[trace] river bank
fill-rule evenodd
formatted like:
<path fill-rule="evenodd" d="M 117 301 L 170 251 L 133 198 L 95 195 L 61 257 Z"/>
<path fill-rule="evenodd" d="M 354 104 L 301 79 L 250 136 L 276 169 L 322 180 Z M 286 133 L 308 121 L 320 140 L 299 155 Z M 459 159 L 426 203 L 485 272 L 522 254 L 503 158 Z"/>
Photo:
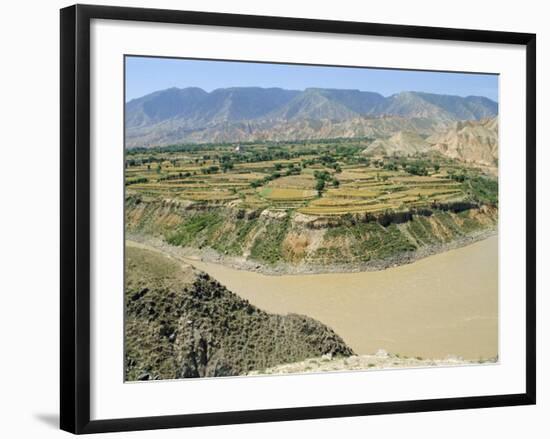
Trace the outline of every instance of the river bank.
<path fill-rule="evenodd" d="M 182 247 L 171 245 L 159 237 L 142 234 L 126 232 L 126 239 L 150 247 L 155 248 L 169 255 L 202 262 L 220 264 L 238 270 L 248 271 L 268 275 L 279 275 L 337 273 L 352 273 L 374 271 L 378 271 L 411 263 L 441 253 L 467 246 L 497 235 L 497 229 L 487 229 L 463 236 L 450 242 L 427 245 L 414 251 L 403 252 L 385 259 L 356 263 L 321 265 L 307 264 L 303 263 L 293 264 L 282 262 L 270 265 L 242 257 L 236 257 L 224 255 L 210 248 L 199 249 L 191 247 Z"/>

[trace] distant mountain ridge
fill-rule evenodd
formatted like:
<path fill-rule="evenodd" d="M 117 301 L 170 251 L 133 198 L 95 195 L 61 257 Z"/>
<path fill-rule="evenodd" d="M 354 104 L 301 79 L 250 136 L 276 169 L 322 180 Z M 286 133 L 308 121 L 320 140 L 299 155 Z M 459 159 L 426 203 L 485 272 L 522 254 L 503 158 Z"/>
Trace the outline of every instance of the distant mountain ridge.
<path fill-rule="evenodd" d="M 476 96 L 463 97 L 415 92 L 403 92 L 386 97 L 374 92 L 355 90 L 309 88 L 302 91 L 277 88 L 239 87 L 218 89 L 208 92 L 195 87 L 181 89 L 172 88 L 155 92 L 126 103 L 126 147 L 164 145 L 176 143 L 227 142 L 262 140 L 292 140 L 324 137 L 357 137 L 374 130 L 386 135 L 392 135 L 397 130 L 388 130 L 388 117 L 405 119 L 420 127 L 432 126 L 434 130 L 420 131 L 424 134 L 433 134 L 444 125 L 449 127 L 454 121 L 491 118 L 498 114 L 498 104 L 488 98 Z"/>

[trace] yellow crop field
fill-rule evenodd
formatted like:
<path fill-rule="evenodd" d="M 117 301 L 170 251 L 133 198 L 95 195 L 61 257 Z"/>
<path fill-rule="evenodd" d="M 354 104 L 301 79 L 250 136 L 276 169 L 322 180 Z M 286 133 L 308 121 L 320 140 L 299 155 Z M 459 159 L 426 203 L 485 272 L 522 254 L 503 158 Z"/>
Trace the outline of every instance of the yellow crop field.
<path fill-rule="evenodd" d="M 370 180 L 374 180 L 376 175 L 372 175 L 368 173 L 354 170 L 353 171 L 347 170 L 343 170 L 339 177 L 342 181 L 349 181 Z"/>
<path fill-rule="evenodd" d="M 194 191 L 192 192 L 183 192 L 179 194 L 180 198 L 189 200 L 198 201 L 224 201 L 233 200 L 239 197 L 231 192 L 213 191 L 206 192 L 200 191 Z"/>
<path fill-rule="evenodd" d="M 317 196 L 317 192 L 313 190 L 296 189 L 288 188 L 276 188 L 266 187 L 259 190 L 259 194 L 264 198 L 275 201 L 282 200 L 292 201 L 295 200 L 303 200 L 312 199 Z"/>
<path fill-rule="evenodd" d="M 428 183 L 432 184 L 437 183 L 451 183 L 453 182 L 447 179 L 435 178 L 431 176 L 414 176 L 397 176 L 392 178 L 393 181 L 401 183 L 410 184 L 421 184 Z"/>
<path fill-rule="evenodd" d="M 379 193 L 381 192 L 367 189 L 359 189 L 344 187 L 340 188 L 327 190 L 327 195 L 331 197 L 356 198 L 374 198 L 381 194 Z"/>
<path fill-rule="evenodd" d="M 261 179 L 267 176 L 267 173 L 251 172 L 244 172 L 240 173 L 232 173 L 214 174 L 209 177 L 212 181 L 236 181 L 249 182 L 255 180 Z"/>
<path fill-rule="evenodd" d="M 341 198 L 332 198 L 325 197 L 317 199 L 310 202 L 308 206 L 313 207 L 340 207 L 361 206 L 365 206 L 371 204 L 375 204 L 377 200 L 360 200 Z"/>
<path fill-rule="evenodd" d="M 293 175 L 279 178 L 270 182 L 267 186 L 274 188 L 304 189 L 314 189 L 316 183 L 314 177 L 311 175 Z"/>
<path fill-rule="evenodd" d="M 494 203 L 498 194 L 498 185 L 485 179 L 483 171 L 456 160 L 432 156 L 398 157 L 382 157 L 370 160 L 361 155 L 356 140 L 340 140 L 333 142 L 282 142 L 247 144 L 237 151 L 235 145 L 191 145 L 164 149 L 127 151 L 125 170 L 126 194 L 161 199 L 187 200 L 192 202 L 209 203 L 218 206 L 226 204 L 247 209 L 283 209 L 316 216 L 379 212 L 389 209 L 396 210 L 430 206 L 436 201 L 449 202 L 482 199 Z"/>

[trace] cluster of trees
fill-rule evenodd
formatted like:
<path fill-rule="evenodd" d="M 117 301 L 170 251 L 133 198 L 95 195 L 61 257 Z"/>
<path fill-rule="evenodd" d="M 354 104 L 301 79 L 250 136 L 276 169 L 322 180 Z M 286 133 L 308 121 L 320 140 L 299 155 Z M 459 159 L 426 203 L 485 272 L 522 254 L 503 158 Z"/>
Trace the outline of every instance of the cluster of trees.
<path fill-rule="evenodd" d="M 218 166 L 214 165 L 213 165 L 206 168 L 201 168 L 201 170 L 202 174 L 206 174 L 208 175 L 217 173 L 220 169 Z"/>
<path fill-rule="evenodd" d="M 388 163 L 384 163 L 383 168 L 386 170 L 393 171 L 397 171 L 399 168 L 398 164 L 394 162 L 390 162 Z"/>
<path fill-rule="evenodd" d="M 234 166 L 233 162 L 223 162 L 221 165 L 222 170 L 225 174 L 228 171 L 233 169 L 234 167 Z"/>
<path fill-rule="evenodd" d="M 290 163 L 287 168 L 286 172 L 285 173 L 286 176 L 295 175 L 300 175 L 302 170 L 303 169 L 299 166 L 294 164 L 295 163 Z"/>
<path fill-rule="evenodd" d="M 246 152 L 244 156 L 245 157 L 245 161 L 250 163 L 255 162 L 267 161 L 280 160 L 289 160 L 298 157 L 303 154 L 295 151 L 282 150 L 278 149 L 272 149 L 274 150 L 262 151 L 254 151 Z"/>
<path fill-rule="evenodd" d="M 470 194 L 475 200 L 483 203 L 498 204 L 498 180 L 480 176 L 467 176 L 465 184 L 467 189 Z"/>
<path fill-rule="evenodd" d="M 465 170 L 462 170 L 459 172 L 458 173 L 453 170 L 449 170 L 448 172 L 449 178 L 450 178 L 455 181 L 460 182 L 465 182 L 467 178 L 467 175 Z"/>
<path fill-rule="evenodd" d="M 125 186 L 131 185 L 134 184 L 146 183 L 148 182 L 148 178 L 144 177 L 136 177 L 138 178 L 129 179 L 125 181 Z"/>
<path fill-rule="evenodd" d="M 421 176 L 427 176 L 429 175 L 428 168 L 420 164 L 416 163 L 411 163 L 413 164 L 409 164 L 405 165 L 403 169 L 408 173 L 412 175 Z"/>
<path fill-rule="evenodd" d="M 401 169 L 406 172 L 412 175 L 423 176 L 428 176 L 431 169 L 435 172 L 439 172 L 440 168 L 440 164 L 431 160 L 431 159 L 424 157 L 414 157 L 414 158 L 394 156 L 386 156 L 382 159 L 370 159 L 362 156 L 359 161 L 367 166 L 371 165 L 378 168 L 390 171 L 397 171 Z"/>
<path fill-rule="evenodd" d="M 142 157 L 137 159 L 133 158 L 126 159 L 125 162 L 125 166 L 126 168 L 136 166 L 141 166 L 145 164 L 160 163 L 161 163 L 166 160 L 164 158 L 156 157 L 151 155 L 148 157 Z"/>
<path fill-rule="evenodd" d="M 126 154 L 129 155 L 134 155 L 150 153 L 168 153 L 187 152 L 189 153 L 202 151 L 206 149 L 211 150 L 219 149 L 223 145 L 210 143 L 206 143 L 204 144 L 182 144 L 165 146 L 145 147 L 138 147 L 127 149 Z"/>
<path fill-rule="evenodd" d="M 401 169 L 412 175 L 421 176 L 428 176 L 431 168 L 435 172 L 440 171 L 440 165 L 437 163 L 433 163 L 429 160 L 416 159 L 412 160 L 405 158 L 393 158 L 386 160 L 375 160 L 371 163 L 376 167 L 391 171 L 397 171 Z"/>
<path fill-rule="evenodd" d="M 261 186 L 271 181 L 281 177 L 281 173 L 279 172 L 273 172 L 273 173 L 267 176 L 260 180 L 255 180 L 250 183 L 251 188 L 256 188 Z"/>
<path fill-rule="evenodd" d="M 288 164 L 285 172 L 283 173 L 284 165 L 280 163 L 276 163 L 274 166 L 274 171 L 269 175 L 259 180 L 255 180 L 250 183 L 250 187 L 256 188 L 261 186 L 271 181 L 279 178 L 283 176 L 297 175 L 301 174 L 301 167 L 296 165 L 293 163 Z"/>
<path fill-rule="evenodd" d="M 180 173 L 171 174 L 160 177 L 158 179 L 159 183 L 161 181 L 174 180 L 191 177 L 189 176 L 193 175 L 189 172 L 178 172 Z"/>
<path fill-rule="evenodd" d="M 314 170 L 314 176 L 316 180 L 316 189 L 320 197 L 327 184 L 331 184 L 335 187 L 338 187 L 340 183 L 334 176 L 327 171 L 323 170 Z"/>

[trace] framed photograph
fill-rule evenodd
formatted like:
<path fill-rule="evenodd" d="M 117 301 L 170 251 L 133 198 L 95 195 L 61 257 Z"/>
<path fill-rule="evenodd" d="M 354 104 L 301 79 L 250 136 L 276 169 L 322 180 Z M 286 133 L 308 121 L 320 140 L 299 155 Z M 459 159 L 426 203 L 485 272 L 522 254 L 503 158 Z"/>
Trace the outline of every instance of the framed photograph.
<path fill-rule="evenodd" d="M 535 404 L 535 38 L 533 34 L 195 12 L 76 5 L 61 10 L 61 428 L 74 433 L 87 433 Z"/>

